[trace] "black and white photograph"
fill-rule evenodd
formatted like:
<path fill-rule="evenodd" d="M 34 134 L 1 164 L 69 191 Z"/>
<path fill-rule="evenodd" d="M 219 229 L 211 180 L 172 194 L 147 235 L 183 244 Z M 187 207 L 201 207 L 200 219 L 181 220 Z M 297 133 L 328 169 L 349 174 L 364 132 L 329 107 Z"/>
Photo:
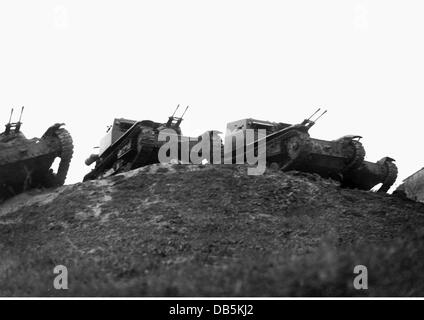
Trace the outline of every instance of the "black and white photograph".
<path fill-rule="evenodd" d="M 302 0 L 298 1 L 256 0 L 102 0 L 5 0 L 0 2 L 0 251 L 0 297 L 23 300 L 122 299 L 153 301 L 163 299 L 168 305 L 160 311 L 166 316 L 211 318 L 260 315 L 254 304 L 260 300 L 351 300 L 420 299 L 424 294 L 424 153 L 422 149 L 424 109 L 424 2 L 411 0 Z"/>

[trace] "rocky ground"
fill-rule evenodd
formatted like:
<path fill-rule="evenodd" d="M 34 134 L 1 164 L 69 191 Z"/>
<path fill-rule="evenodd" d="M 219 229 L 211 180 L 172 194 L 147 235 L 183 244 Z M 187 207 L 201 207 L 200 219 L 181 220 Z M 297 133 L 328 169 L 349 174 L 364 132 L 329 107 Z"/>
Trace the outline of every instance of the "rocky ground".
<path fill-rule="evenodd" d="M 51 191 L 36 191 L 18 196 L 0 205 L 0 296 L 424 296 L 424 205 L 376 193 L 342 189 L 334 182 L 312 175 L 295 172 L 287 173 L 271 171 L 261 176 L 247 176 L 245 166 L 217 166 L 153 165 L 107 179 L 67 186 Z M 69 275 L 69 290 L 53 289 L 53 268 L 57 265 L 67 266 Z M 369 277 L 368 290 L 355 290 L 352 285 L 355 265 L 366 265 Z"/>

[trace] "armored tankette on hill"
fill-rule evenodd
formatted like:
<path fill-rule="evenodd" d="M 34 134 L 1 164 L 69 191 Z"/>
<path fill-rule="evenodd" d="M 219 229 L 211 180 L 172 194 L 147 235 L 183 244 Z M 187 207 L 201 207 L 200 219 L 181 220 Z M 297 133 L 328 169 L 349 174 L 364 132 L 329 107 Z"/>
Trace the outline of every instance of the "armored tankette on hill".
<path fill-rule="evenodd" d="M 190 151 L 198 152 L 197 144 L 205 139 L 210 139 L 209 144 L 211 158 L 207 159 L 209 163 L 229 163 L 237 163 L 240 155 L 246 160 L 246 150 L 251 147 L 257 155 L 259 142 L 263 139 L 266 143 L 266 160 L 269 168 L 279 170 L 296 170 L 318 174 L 325 178 L 330 178 L 340 181 L 343 186 L 368 190 L 380 184 L 379 192 L 387 192 L 397 178 L 397 169 L 393 159 L 386 157 L 375 163 L 365 161 L 365 151 L 360 141 L 361 137 L 356 135 L 345 136 L 331 141 L 312 138 L 308 132 L 326 111 L 317 116 L 319 108 L 313 115 L 299 124 L 291 124 L 258 120 L 249 118 L 228 123 L 227 128 L 226 144 L 231 142 L 231 148 L 224 148 L 221 140 L 217 141 L 216 131 L 206 131 L 207 135 L 194 138 L 182 136 L 180 125 L 184 117 L 175 117 L 175 111 L 165 124 L 148 120 L 138 121 L 123 119 L 116 119 L 101 142 L 98 154 L 92 155 L 86 160 L 86 166 L 95 163 L 94 169 L 84 177 L 84 181 L 102 178 L 151 164 L 159 163 L 159 152 L 165 142 L 159 140 L 159 135 L 162 130 L 173 129 L 175 139 L 179 154 L 175 154 L 173 160 L 179 161 L 183 152 Z M 252 128 L 255 133 L 253 141 L 247 145 L 246 132 Z M 214 146 L 221 150 L 220 161 L 215 162 L 213 158 L 215 152 L 211 152 Z M 266 133 L 264 138 L 259 138 L 257 129 L 264 129 Z"/>
<path fill-rule="evenodd" d="M 175 114 L 179 107 L 178 105 L 173 115 L 169 117 L 166 123 L 155 122 L 150 120 L 137 121 L 125 119 L 115 119 L 112 126 L 109 127 L 106 136 L 101 140 L 98 154 L 91 155 L 84 163 L 89 166 L 95 163 L 94 169 L 85 176 L 83 181 L 104 178 L 116 174 L 159 162 L 158 154 L 165 141 L 158 141 L 159 133 L 163 130 L 168 129 L 172 129 L 176 136 L 176 140 L 178 143 L 178 155 L 172 160 L 179 161 L 181 157 L 181 140 L 187 141 L 189 151 L 199 140 L 199 138 L 184 137 L 181 132 L 180 125 L 187 110 L 188 106 L 180 117 L 176 117 Z"/>
<path fill-rule="evenodd" d="M 14 123 L 11 122 L 13 111 L 12 109 L 9 121 L 4 132 L 0 134 L 0 201 L 32 188 L 36 188 L 43 187 L 47 188 L 60 186 L 64 184 L 72 157 L 73 153 L 73 144 L 72 139 L 68 131 L 62 128 L 63 124 L 56 124 L 50 127 L 41 138 L 27 139 L 21 131 L 22 122 L 21 121 L 23 108 L 18 122 Z M 61 158 L 56 174 L 51 167 L 56 158 Z"/>
<path fill-rule="evenodd" d="M 235 161 L 235 155 L 244 151 L 237 149 L 236 140 L 241 137 L 246 138 L 246 129 L 266 129 L 265 139 L 266 143 L 266 157 L 268 168 L 280 170 L 296 170 L 318 174 L 325 178 L 330 178 L 340 181 L 343 186 L 368 190 L 381 183 L 380 192 L 387 192 L 397 178 L 397 169 L 393 159 L 386 157 L 375 163 L 364 161 L 365 151 L 360 141 L 361 137 L 356 135 L 350 135 L 331 141 L 312 138 L 309 134 L 309 130 L 313 127 L 316 122 L 326 111 L 317 116 L 319 109 L 310 117 L 299 124 L 292 125 L 285 123 L 280 123 L 251 119 L 244 119 L 228 123 L 227 132 L 232 140 L 232 156 Z M 255 140 L 252 145 L 257 154 L 259 140 Z M 246 142 L 242 148 L 247 149 Z M 228 142 L 229 137 L 225 137 Z"/>

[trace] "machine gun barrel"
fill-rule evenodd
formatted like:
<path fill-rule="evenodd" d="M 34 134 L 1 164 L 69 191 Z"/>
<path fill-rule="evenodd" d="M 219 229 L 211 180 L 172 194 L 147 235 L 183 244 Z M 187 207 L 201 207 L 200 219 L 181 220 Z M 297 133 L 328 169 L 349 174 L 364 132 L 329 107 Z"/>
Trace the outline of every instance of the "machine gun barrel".
<path fill-rule="evenodd" d="M 175 117 L 176 121 L 177 120 L 175 124 L 175 127 L 178 128 L 179 128 L 182 121 L 183 121 L 183 117 L 185 114 L 189 106 L 187 106 L 185 110 L 181 116 L 179 117 Z"/>
<path fill-rule="evenodd" d="M 173 118 L 175 115 L 175 114 L 179 108 L 180 105 L 178 104 L 174 112 L 171 117 Z"/>
<path fill-rule="evenodd" d="M 182 119 L 184 116 L 186 112 L 189 107 L 188 105 L 185 110 L 181 116 L 180 118 Z"/>
<path fill-rule="evenodd" d="M 323 112 L 316 118 L 312 120 L 312 118 L 321 110 L 320 108 L 312 114 L 309 118 L 304 120 L 301 124 L 303 126 L 307 127 L 308 129 L 308 130 L 313 126 L 314 126 L 317 121 L 328 111 L 326 110 Z"/>
<path fill-rule="evenodd" d="M 24 106 L 22 106 L 20 115 L 18 123 L 21 123 L 23 113 L 24 109 Z"/>
<path fill-rule="evenodd" d="M 10 117 L 8 122 L 10 125 L 14 111 L 13 107 L 11 110 Z"/>
<path fill-rule="evenodd" d="M 314 121 L 315 122 L 317 122 L 326 112 L 327 114 L 327 110 L 326 110 L 318 116 Z"/>
<path fill-rule="evenodd" d="M 318 108 L 307 120 L 309 120 L 318 113 L 321 109 L 322 108 Z"/>

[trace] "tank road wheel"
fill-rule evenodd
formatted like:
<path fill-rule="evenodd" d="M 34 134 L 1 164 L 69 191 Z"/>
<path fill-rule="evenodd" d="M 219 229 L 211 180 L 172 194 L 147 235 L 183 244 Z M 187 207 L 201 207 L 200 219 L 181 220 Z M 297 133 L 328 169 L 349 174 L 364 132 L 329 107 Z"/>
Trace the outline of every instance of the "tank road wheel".
<path fill-rule="evenodd" d="M 60 127 L 64 124 L 56 124 L 49 128 L 43 136 L 42 139 L 48 137 L 53 137 L 57 138 L 60 142 L 61 149 L 59 157 L 60 161 L 58 168 L 57 173 L 53 173 L 51 168 L 46 175 L 43 184 L 46 187 L 55 187 L 62 186 L 66 179 L 70 164 L 73 154 L 73 142 L 71 136 L 67 130 Z"/>
<path fill-rule="evenodd" d="M 293 131 L 281 141 L 282 156 L 282 160 L 280 163 L 280 169 L 284 171 L 289 170 L 294 167 L 293 166 L 304 154 L 306 147 L 306 141 L 307 135 L 301 132 Z"/>
<path fill-rule="evenodd" d="M 382 185 L 377 192 L 382 193 L 386 193 L 395 182 L 397 178 L 398 172 L 397 166 L 393 163 L 394 159 L 388 157 L 384 157 L 376 163 L 383 165 L 385 168 L 386 174 Z"/>
<path fill-rule="evenodd" d="M 73 141 L 69 132 L 65 129 L 62 128 L 57 130 L 55 134 L 59 139 L 61 143 L 61 154 L 60 156 L 61 160 L 56 175 L 56 179 L 58 186 L 62 186 L 65 182 L 73 154 Z"/>
<path fill-rule="evenodd" d="M 361 142 L 355 140 L 351 140 L 350 143 L 354 150 L 354 154 L 351 161 L 349 163 L 346 168 L 346 170 L 349 170 L 358 168 L 363 162 L 364 161 L 366 152 Z"/>

